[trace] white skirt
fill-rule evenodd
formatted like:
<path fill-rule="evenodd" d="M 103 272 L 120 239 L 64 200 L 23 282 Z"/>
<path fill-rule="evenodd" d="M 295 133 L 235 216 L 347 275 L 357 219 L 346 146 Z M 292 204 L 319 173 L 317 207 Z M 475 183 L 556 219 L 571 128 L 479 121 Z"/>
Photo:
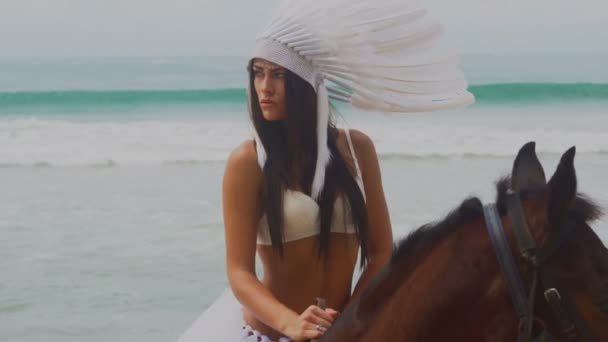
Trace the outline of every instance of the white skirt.
<path fill-rule="evenodd" d="M 211 306 L 205 311 L 198 318 L 184 333 L 176 342 L 203 342 L 210 341 L 233 342 L 272 342 L 274 341 L 256 331 L 246 324 L 243 318 L 242 306 L 234 296 L 230 288 L 227 288 Z M 288 342 L 289 338 L 283 337 L 277 342 Z"/>

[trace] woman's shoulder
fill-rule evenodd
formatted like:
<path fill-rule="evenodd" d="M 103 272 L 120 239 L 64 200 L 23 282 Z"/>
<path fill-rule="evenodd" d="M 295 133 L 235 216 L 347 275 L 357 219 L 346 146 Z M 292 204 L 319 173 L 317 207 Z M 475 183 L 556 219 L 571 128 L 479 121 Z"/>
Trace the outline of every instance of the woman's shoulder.
<path fill-rule="evenodd" d="M 367 158 L 371 153 L 372 157 L 376 155 L 375 147 L 373 141 L 366 133 L 361 130 L 357 129 L 340 129 L 341 135 L 345 134 L 349 134 L 352 142 L 353 147 L 358 158 L 359 158 L 359 155 L 363 155 L 360 158 Z"/>
<path fill-rule="evenodd" d="M 349 129 L 345 130 L 342 130 L 340 135 L 344 136 L 345 134 L 349 134 L 351 139 L 355 157 L 359 167 L 363 175 L 367 174 L 369 169 L 374 169 L 378 163 L 378 156 L 372 139 L 363 131 L 356 129 Z"/>
<path fill-rule="evenodd" d="M 348 131 L 353 143 L 356 147 L 368 147 L 373 146 L 373 142 L 371 138 L 364 132 L 362 130 L 356 129 L 343 129 L 345 132 Z"/>
<path fill-rule="evenodd" d="M 242 142 L 231 151 L 228 157 L 226 165 L 226 172 L 233 172 L 237 174 L 245 174 L 254 175 L 257 173 L 261 173 L 260 167 L 258 165 L 256 148 L 254 140 L 246 140 Z"/>

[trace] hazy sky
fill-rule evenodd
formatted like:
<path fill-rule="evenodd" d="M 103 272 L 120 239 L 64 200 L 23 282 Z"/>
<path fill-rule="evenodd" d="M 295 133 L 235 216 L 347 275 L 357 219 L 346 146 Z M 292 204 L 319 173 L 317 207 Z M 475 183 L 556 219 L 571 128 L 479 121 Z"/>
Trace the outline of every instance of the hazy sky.
<path fill-rule="evenodd" d="M 195 55 L 245 55 L 250 51 L 256 33 L 270 17 L 270 10 L 278 0 L 0 0 L 0 57 L 15 56 L 172 56 Z M 424 0 L 433 12 L 448 28 L 448 41 L 463 52 L 505 52 L 524 53 L 528 51 L 608 51 L 608 0 Z"/>

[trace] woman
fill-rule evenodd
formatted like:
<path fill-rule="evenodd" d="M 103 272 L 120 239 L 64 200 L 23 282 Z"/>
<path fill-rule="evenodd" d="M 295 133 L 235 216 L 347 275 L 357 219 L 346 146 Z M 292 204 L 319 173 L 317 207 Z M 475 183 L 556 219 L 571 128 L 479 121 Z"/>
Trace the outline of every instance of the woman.
<path fill-rule="evenodd" d="M 249 62 L 249 109 L 253 126 L 254 139 L 245 141 L 232 152 L 227 162 L 223 182 L 223 200 L 228 276 L 230 287 L 192 326 L 179 341 L 186 342 L 205 340 L 230 341 L 242 340 L 233 329 L 239 329 L 252 340 L 288 340 L 301 341 L 320 337 L 349 303 L 355 300 L 388 260 L 392 251 L 392 231 L 383 191 L 378 158 L 372 140 L 362 132 L 337 129 L 330 119 L 330 99 L 348 103 L 359 109 L 390 112 L 418 112 L 463 106 L 473 102 L 456 56 L 436 48 L 442 29 L 416 1 L 392 0 L 284 0 L 270 23 L 257 37 L 254 51 Z M 353 273 L 359 251 L 363 270 L 352 292 Z M 263 277 L 258 280 L 255 267 L 256 251 L 263 263 Z M 324 309 L 315 305 L 316 297 L 324 297 L 328 306 Z"/>
<path fill-rule="evenodd" d="M 255 141 L 246 141 L 233 151 L 226 165 L 223 194 L 228 276 L 233 293 L 244 307 L 244 320 L 254 330 L 275 340 L 285 336 L 296 342 L 320 337 L 350 300 L 357 297 L 361 290 L 389 259 L 392 251 L 391 225 L 383 192 L 378 159 L 371 139 L 359 131 L 344 131 L 328 125 L 328 146 L 333 157 L 327 168 L 324 188 L 318 204 L 310 197 L 316 158 L 316 94 L 311 85 L 287 69 L 263 59 L 254 59 L 250 65 L 250 79 L 252 120 L 269 156 L 264 170 L 259 168 Z M 363 271 L 351 297 L 352 277 L 360 246 Z M 261 281 L 255 276 L 255 250 L 264 264 L 264 275 Z M 329 308 L 324 310 L 313 304 L 316 297 L 324 297 Z"/>

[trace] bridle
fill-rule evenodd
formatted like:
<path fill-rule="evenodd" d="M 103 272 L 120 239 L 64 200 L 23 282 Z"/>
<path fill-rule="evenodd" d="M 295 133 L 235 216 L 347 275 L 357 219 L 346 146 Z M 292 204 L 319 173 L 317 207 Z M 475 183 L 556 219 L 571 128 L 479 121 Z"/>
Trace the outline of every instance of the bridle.
<path fill-rule="evenodd" d="M 574 231 L 576 224 L 573 218 L 566 220 L 557 233 L 552 235 L 539 249 L 530 232 L 522 205 L 519 193 L 511 190 L 506 194 L 506 204 L 508 216 L 519 251 L 519 255 L 523 260 L 525 274 L 531 273 L 531 285 L 528 295 L 525 291 L 524 284 L 510 248 L 501 221 L 501 217 L 494 203 L 484 205 L 484 213 L 487 229 L 508 287 L 512 301 L 519 319 L 518 342 L 558 341 L 555 337 L 549 334 L 543 322 L 535 315 L 535 297 L 538 286 L 542 288 L 545 299 L 553 314 L 559 328 L 559 337 L 566 340 L 579 341 L 592 341 L 596 340 L 582 318 L 576 307 L 573 305 L 567 290 L 557 284 L 546 266 L 553 255 Z M 535 324 L 537 328 L 532 337 Z"/>

